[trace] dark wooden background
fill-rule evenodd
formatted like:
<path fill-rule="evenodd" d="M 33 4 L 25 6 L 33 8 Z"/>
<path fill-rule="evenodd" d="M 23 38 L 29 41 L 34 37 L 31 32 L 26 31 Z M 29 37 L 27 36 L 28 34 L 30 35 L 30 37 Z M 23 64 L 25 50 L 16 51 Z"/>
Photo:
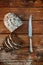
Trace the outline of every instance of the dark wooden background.
<path fill-rule="evenodd" d="M 9 12 L 13 12 L 14 13 L 21 18 L 21 20 L 25 23 L 23 25 L 13 32 L 13 35 L 15 33 L 23 40 L 24 44 L 29 46 L 29 42 L 28 31 L 28 22 L 30 14 L 34 15 L 33 16 L 33 23 L 32 21 L 33 27 L 33 38 L 32 36 L 33 42 L 33 47 L 34 51 L 36 50 L 39 45 L 43 45 L 43 1 L 39 0 L 37 0 L 34 2 L 29 2 L 29 0 L 0 0 L 0 46 L 1 46 L 3 42 L 6 37 L 7 36 L 12 32 L 7 31 L 9 30 L 4 26 L 4 15 Z M 43 61 L 39 62 L 35 62 L 35 65 L 43 65 Z M 35 59 L 35 52 L 33 54 L 33 59 Z M 28 47 L 27 50 L 28 51 Z M 24 50 L 25 52 L 25 49 Z M 22 50 L 21 49 L 21 51 L 22 51 Z M 28 52 L 28 53 L 29 53 L 30 52 Z M 1 63 L 0 62 L 0 64 L 1 64 Z"/>

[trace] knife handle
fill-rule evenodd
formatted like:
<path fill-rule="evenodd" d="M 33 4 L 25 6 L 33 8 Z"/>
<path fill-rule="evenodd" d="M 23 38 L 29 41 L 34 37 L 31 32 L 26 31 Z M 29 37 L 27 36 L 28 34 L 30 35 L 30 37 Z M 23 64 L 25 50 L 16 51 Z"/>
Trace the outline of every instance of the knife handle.
<path fill-rule="evenodd" d="M 32 42 L 32 38 L 30 38 L 30 50 L 31 54 L 33 51 Z"/>

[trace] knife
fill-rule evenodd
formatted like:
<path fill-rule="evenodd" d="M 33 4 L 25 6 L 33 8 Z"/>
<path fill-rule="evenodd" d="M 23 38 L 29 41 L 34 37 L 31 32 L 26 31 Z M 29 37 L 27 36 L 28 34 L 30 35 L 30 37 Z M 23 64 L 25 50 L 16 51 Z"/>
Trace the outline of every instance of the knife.
<path fill-rule="evenodd" d="M 32 53 L 33 52 L 32 43 L 32 16 L 31 14 L 29 18 L 28 29 L 28 35 L 30 39 L 30 52 Z"/>

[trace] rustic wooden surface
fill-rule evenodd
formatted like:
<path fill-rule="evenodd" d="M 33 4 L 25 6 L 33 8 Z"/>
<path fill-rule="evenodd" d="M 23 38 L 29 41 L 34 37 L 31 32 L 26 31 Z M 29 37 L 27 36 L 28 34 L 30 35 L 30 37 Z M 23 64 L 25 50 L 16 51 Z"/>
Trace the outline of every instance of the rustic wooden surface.
<path fill-rule="evenodd" d="M 28 52 L 29 54 L 29 42 L 28 31 L 28 25 L 29 15 L 32 14 L 33 16 L 33 22 L 32 20 L 33 28 L 33 38 L 32 36 L 33 42 L 33 47 L 34 51 L 32 55 L 32 58 L 35 59 L 36 59 L 35 53 L 36 54 L 35 50 L 36 50 L 38 46 L 42 46 L 43 48 L 43 1 L 39 0 L 37 0 L 34 2 L 30 2 L 27 0 L 28 1 L 24 0 L 0 0 L 0 46 L 2 46 L 2 44 L 6 37 L 7 36 L 11 33 L 9 31 L 4 25 L 4 15 L 9 12 L 13 12 L 18 16 L 20 17 L 24 24 L 12 33 L 14 34 L 15 33 L 22 39 L 25 46 L 28 46 L 28 47 L 25 47 L 23 51 L 23 49 L 20 49 L 18 53 L 22 53 L 21 54 L 24 52 Z M 43 65 L 43 58 L 42 61 L 39 62 L 35 61 L 34 60 L 33 65 Z M 28 53 L 26 57 L 26 55 L 19 55 L 18 58 L 21 59 L 26 59 L 24 58 L 29 56 L 29 55 Z M 0 63 L 0 65 L 4 65 L 6 64 Z M 43 51 L 42 50 L 42 52 L 43 52 Z M 17 64 L 16 63 L 16 65 L 17 65 Z M 22 65 L 23 65 L 23 64 L 22 63 Z"/>

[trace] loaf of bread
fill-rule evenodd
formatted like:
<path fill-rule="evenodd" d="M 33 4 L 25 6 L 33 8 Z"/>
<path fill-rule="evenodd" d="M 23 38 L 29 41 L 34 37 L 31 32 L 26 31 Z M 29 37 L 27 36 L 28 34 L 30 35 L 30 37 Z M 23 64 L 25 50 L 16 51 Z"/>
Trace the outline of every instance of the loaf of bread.
<path fill-rule="evenodd" d="M 22 47 L 22 42 L 20 38 L 16 35 L 14 34 L 15 35 L 12 34 L 8 36 L 7 36 L 3 43 L 3 47 L 6 52 L 11 51 L 15 49 L 16 50 Z"/>

